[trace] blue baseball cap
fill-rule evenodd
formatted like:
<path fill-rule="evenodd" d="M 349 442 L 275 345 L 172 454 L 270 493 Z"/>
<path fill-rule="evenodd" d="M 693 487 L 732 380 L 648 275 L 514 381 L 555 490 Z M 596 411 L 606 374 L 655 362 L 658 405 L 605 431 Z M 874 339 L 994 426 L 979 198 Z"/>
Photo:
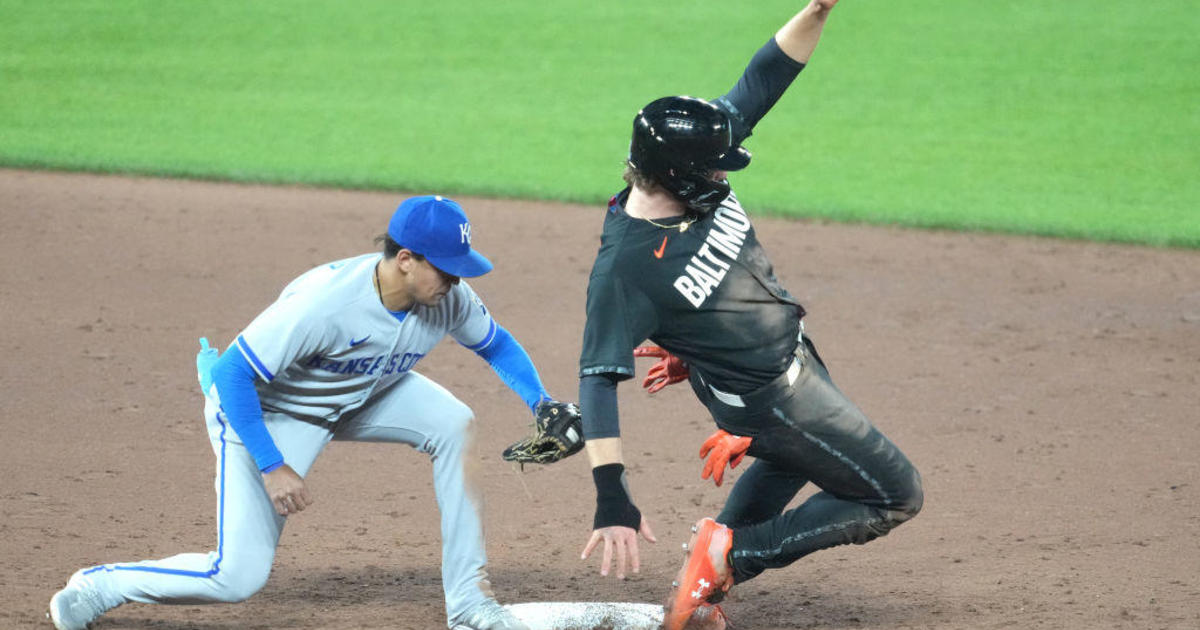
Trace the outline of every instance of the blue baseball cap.
<path fill-rule="evenodd" d="M 401 246 L 423 256 L 436 268 L 448 274 L 459 277 L 478 277 L 494 269 L 492 263 L 480 253 L 471 249 L 471 226 L 463 210 L 456 202 L 438 195 L 429 195 L 409 198 L 403 201 L 392 216 L 388 228 L 388 235 Z"/>

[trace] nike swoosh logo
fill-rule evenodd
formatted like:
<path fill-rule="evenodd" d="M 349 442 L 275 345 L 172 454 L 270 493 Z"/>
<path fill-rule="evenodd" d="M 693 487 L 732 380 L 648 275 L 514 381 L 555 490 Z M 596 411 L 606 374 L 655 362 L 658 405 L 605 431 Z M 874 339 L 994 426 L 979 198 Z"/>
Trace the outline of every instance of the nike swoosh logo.
<path fill-rule="evenodd" d="M 349 347 L 354 347 L 359 345 L 363 343 L 369 339 L 370 335 L 358 340 L 351 339 L 349 343 Z"/>
<path fill-rule="evenodd" d="M 659 248 L 653 251 L 654 256 L 659 259 L 661 259 L 665 252 L 665 247 L 667 242 L 667 238 L 665 235 Z"/>

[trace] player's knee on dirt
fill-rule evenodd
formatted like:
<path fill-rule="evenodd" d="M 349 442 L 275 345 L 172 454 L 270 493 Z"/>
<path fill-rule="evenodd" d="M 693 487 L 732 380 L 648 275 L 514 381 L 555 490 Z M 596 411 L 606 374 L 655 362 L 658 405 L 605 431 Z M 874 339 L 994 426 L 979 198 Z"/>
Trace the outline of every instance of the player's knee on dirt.
<path fill-rule="evenodd" d="M 917 470 L 912 468 L 910 481 L 905 485 L 902 493 L 894 498 L 888 510 L 888 517 L 893 527 L 911 519 L 919 513 L 923 506 L 923 489 L 921 477 Z"/>
<path fill-rule="evenodd" d="M 214 577 L 216 596 L 219 601 L 231 603 L 245 601 L 262 589 L 266 583 L 270 573 L 273 556 L 265 559 L 259 558 L 246 558 L 238 559 L 227 557 L 223 560 L 221 570 Z"/>

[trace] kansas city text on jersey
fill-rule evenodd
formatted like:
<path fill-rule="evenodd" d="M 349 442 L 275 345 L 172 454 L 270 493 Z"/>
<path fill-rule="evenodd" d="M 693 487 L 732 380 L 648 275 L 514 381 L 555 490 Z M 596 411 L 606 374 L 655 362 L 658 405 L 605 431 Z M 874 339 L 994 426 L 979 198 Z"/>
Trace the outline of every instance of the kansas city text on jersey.
<path fill-rule="evenodd" d="M 732 194 L 715 210 L 712 226 L 704 242 L 685 267 L 683 273 L 674 280 L 673 287 L 695 307 L 699 308 L 721 283 L 730 267 L 738 258 L 751 223 L 737 200 Z"/>
<path fill-rule="evenodd" d="M 382 375 L 408 372 L 425 354 L 410 353 L 371 356 L 347 360 L 334 360 L 319 356 L 314 356 L 305 363 L 305 367 L 341 374 L 360 374 L 373 375 L 382 368 Z"/>

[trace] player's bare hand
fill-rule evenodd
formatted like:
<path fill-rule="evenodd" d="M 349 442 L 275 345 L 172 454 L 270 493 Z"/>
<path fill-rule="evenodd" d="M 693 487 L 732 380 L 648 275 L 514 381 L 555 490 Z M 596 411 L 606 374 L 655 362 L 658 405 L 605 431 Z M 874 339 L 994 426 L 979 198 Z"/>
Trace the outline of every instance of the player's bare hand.
<path fill-rule="evenodd" d="M 638 545 L 638 535 L 651 543 L 658 542 L 647 521 L 643 516 L 638 530 L 622 526 L 611 526 L 594 530 L 581 555 L 581 559 L 587 559 L 602 540 L 604 544 L 600 572 L 603 577 L 609 574 L 615 556 L 618 579 L 625 579 L 627 566 L 634 573 L 640 572 L 640 559 Z"/>
<path fill-rule="evenodd" d="M 263 475 L 264 486 L 277 513 L 282 516 L 300 512 L 310 505 L 313 501 L 303 479 L 290 466 L 286 464 Z"/>

